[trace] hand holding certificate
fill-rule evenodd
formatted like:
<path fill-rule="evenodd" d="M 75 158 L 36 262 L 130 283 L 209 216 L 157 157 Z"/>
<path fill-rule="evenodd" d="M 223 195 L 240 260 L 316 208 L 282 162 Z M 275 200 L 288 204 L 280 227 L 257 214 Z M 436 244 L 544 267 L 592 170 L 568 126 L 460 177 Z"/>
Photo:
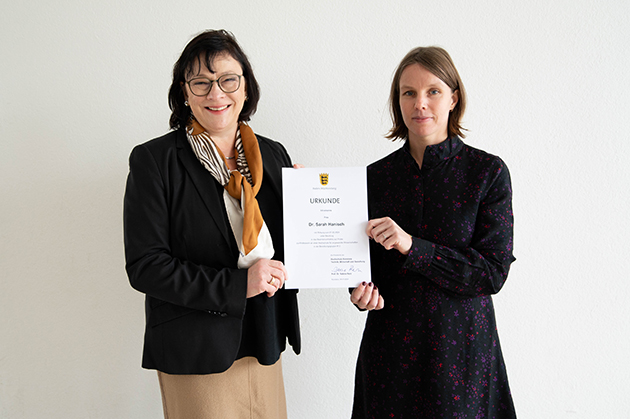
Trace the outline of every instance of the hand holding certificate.
<path fill-rule="evenodd" d="M 299 169 L 283 168 L 283 194 L 285 265 L 290 279 L 285 284 L 286 288 L 327 288 L 354 287 L 364 281 L 370 283 L 369 239 L 365 232 L 368 218 L 366 168 L 305 168 Z"/>

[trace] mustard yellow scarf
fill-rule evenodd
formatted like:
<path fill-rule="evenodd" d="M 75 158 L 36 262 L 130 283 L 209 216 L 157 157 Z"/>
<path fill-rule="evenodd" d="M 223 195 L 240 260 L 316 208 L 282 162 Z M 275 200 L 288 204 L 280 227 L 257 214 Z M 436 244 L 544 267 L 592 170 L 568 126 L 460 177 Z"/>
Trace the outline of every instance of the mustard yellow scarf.
<path fill-rule="evenodd" d="M 210 171 L 213 175 L 224 187 L 231 197 L 240 202 L 243 214 L 242 229 L 242 252 L 247 256 L 258 246 L 261 231 L 268 236 L 267 241 L 271 240 L 260 210 L 256 196 L 261 187 L 263 176 L 263 165 L 257 138 L 251 128 L 242 122 L 239 126 L 240 136 L 237 140 L 235 146 L 235 153 L 238 157 L 236 162 L 238 170 L 228 171 L 225 157 L 218 147 L 214 144 L 207 132 L 194 118 L 187 128 L 187 137 L 197 157 L 205 168 Z"/>

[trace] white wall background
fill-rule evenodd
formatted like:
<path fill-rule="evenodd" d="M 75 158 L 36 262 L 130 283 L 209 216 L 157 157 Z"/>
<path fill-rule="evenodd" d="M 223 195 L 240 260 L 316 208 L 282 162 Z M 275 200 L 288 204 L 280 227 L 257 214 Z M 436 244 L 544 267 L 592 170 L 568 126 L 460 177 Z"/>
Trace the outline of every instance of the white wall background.
<path fill-rule="evenodd" d="M 434 1 L 325 0 L 313 1 L 144 1 L 2 0 L 0 35 L 0 418 L 159 418 L 161 405 L 155 372 L 140 369 L 143 324 L 143 296 L 130 288 L 124 271 L 121 214 L 128 155 L 133 146 L 168 131 L 167 91 L 173 62 L 194 34 L 210 27 L 231 29 L 248 54 L 262 89 L 262 99 L 251 123 L 255 131 L 283 142 L 295 161 L 311 166 L 364 166 L 399 147 L 382 138 L 390 126 L 386 104 L 392 72 L 406 52 L 417 45 L 441 45 L 451 53 L 467 88 L 470 102 L 464 123 L 471 130 L 466 142 L 503 157 L 513 176 L 517 259 L 504 290 L 495 297 L 498 324 L 517 411 L 521 418 L 630 418 L 629 250 L 630 138 L 628 131 L 630 4 L 626 0 Z M 354 366 L 365 316 L 350 305 L 346 290 L 305 290 L 300 293 L 304 354 L 284 353 L 290 418 L 349 418 L 352 400 Z"/>

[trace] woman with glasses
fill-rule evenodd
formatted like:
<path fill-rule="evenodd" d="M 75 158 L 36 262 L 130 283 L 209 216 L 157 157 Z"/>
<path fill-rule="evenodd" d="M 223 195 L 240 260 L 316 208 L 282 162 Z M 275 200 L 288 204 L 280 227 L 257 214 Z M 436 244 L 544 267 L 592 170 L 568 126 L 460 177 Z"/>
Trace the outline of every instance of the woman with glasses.
<path fill-rule="evenodd" d="M 369 310 L 357 364 L 352 418 L 516 418 L 498 337 L 491 294 L 497 293 L 503 286 L 514 258 L 512 254 L 513 240 L 512 190 L 508 169 L 501 159 L 464 143 L 461 122 L 466 103 L 464 86 L 448 52 L 438 47 L 420 47 L 409 52 L 399 65 L 392 82 L 390 93 L 390 110 L 394 124 L 387 138 L 404 140 L 401 149 L 368 166 L 368 193 L 370 217 L 366 231 L 371 240 L 371 260 L 373 284 L 363 284 L 353 291 L 350 300 L 361 309 Z"/>
<path fill-rule="evenodd" d="M 283 264 L 281 183 L 281 167 L 292 167 L 289 155 L 281 144 L 254 133 L 246 123 L 257 108 L 259 88 L 248 59 L 232 35 L 221 30 L 203 32 L 190 41 L 175 64 L 169 95 L 171 132 L 134 148 L 129 159 L 130 168 L 124 202 L 124 228 L 126 268 L 132 286 L 146 295 L 146 324 L 142 367 L 157 370 L 165 418 L 286 418 L 286 405 L 280 356 L 288 341 L 297 355 L 301 351 L 296 291 L 282 289 L 288 275 Z"/>

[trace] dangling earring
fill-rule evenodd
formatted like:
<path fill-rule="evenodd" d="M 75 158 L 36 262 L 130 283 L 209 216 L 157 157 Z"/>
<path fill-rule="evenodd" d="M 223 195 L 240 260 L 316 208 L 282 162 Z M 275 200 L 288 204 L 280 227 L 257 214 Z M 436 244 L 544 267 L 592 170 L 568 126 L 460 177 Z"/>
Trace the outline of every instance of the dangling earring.
<path fill-rule="evenodd" d="M 248 96 L 246 94 L 245 99 L 246 102 L 248 100 Z"/>
<path fill-rule="evenodd" d="M 184 104 L 185 106 L 189 106 L 189 105 L 188 101 L 185 101 Z"/>

